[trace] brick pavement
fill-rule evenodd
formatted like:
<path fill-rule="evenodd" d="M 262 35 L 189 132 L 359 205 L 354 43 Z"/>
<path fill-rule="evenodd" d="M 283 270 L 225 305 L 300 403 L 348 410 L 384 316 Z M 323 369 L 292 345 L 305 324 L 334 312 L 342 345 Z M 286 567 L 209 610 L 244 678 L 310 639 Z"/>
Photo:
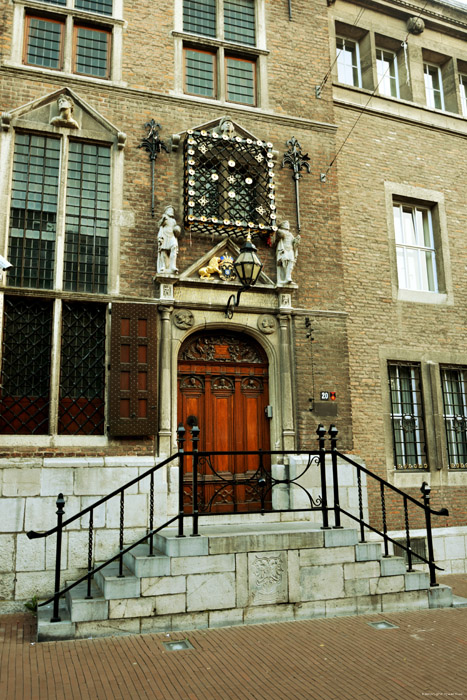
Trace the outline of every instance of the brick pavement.
<path fill-rule="evenodd" d="M 0 698 L 10 700 L 132 700 L 147 698 L 153 700 L 301 700 L 421 700 L 432 697 L 467 698 L 467 608 L 384 614 L 194 631 L 183 633 L 136 635 L 65 642 L 34 643 L 34 619 L 28 615 L 11 615 L 0 617 Z M 163 641 L 187 638 L 194 648 L 182 651 L 165 651 Z M 397 625 L 397 629 L 375 630 L 366 623 L 383 619 Z M 466 585 L 467 577 L 463 576 L 457 591 Z"/>

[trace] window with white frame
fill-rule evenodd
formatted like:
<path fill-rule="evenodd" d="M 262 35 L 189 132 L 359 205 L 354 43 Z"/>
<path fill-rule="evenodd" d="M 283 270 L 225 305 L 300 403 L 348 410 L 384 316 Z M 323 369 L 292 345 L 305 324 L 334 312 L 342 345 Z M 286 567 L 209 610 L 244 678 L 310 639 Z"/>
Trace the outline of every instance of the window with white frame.
<path fill-rule="evenodd" d="M 119 80 L 121 76 L 121 56 L 122 20 L 115 17 L 112 0 L 37 0 L 45 8 L 29 7 L 21 3 L 15 4 L 15 22 L 23 26 L 23 37 L 22 50 L 14 43 L 12 47 L 12 60 L 15 65 L 19 63 L 32 67 L 75 74 L 93 78 Z"/>
<path fill-rule="evenodd" d="M 444 420 L 446 435 L 448 465 L 450 469 L 467 469 L 467 367 L 448 367 L 440 367 L 444 410 Z"/>
<path fill-rule="evenodd" d="M 183 90 L 188 94 L 252 106 L 257 105 L 257 67 L 258 57 L 255 49 L 257 42 L 255 0 L 183 0 L 183 33 L 193 35 L 193 40 L 184 39 L 183 46 L 184 81 Z"/>
<path fill-rule="evenodd" d="M 336 37 L 336 49 L 337 67 L 338 81 L 345 84 L 360 87 L 362 83 L 361 78 L 361 73 L 359 47 L 358 42 L 344 37 Z"/>
<path fill-rule="evenodd" d="M 394 466 L 395 470 L 427 469 L 425 441 L 425 432 L 423 406 L 420 372 L 420 365 L 416 363 L 409 363 L 389 362 L 388 367 L 394 459 Z"/>
<path fill-rule="evenodd" d="M 400 289 L 429 292 L 438 292 L 438 287 L 436 265 L 436 255 L 433 231 L 432 215 L 429 208 L 394 202 L 393 208 L 398 281 Z"/>
<path fill-rule="evenodd" d="M 463 116 L 467 118 L 467 75 L 461 73 L 459 76 L 460 92 L 462 111 Z"/>
<path fill-rule="evenodd" d="M 376 59 L 378 86 L 379 93 L 385 95 L 399 98 L 399 85 L 397 63 L 397 58 L 395 53 L 381 48 L 376 48 Z"/>
<path fill-rule="evenodd" d="M 439 66 L 426 63 L 424 63 L 424 79 L 425 85 L 426 103 L 428 107 L 437 109 L 444 110 L 444 100 L 441 69 Z"/>

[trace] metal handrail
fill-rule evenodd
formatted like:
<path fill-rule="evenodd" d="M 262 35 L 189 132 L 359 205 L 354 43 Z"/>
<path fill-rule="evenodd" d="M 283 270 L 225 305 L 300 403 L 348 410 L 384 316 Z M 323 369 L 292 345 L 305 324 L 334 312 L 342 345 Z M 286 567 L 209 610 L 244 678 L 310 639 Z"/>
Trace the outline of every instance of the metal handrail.
<path fill-rule="evenodd" d="M 92 598 L 91 583 L 93 575 L 115 560 L 119 561 L 119 577 L 123 577 L 123 556 L 137 546 L 149 540 L 149 556 L 154 556 L 154 536 L 161 530 L 174 523 L 178 523 L 178 537 L 184 537 L 184 517 L 192 518 L 192 536 L 199 536 L 198 525 L 200 515 L 216 515 L 201 508 L 198 495 L 198 485 L 204 483 L 198 476 L 199 461 L 205 459 L 211 471 L 221 484 L 208 504 L 211 508 L 216 498 L 228 481 L 212 467 L 211 458 L 218 456 L 258 456 L 258 467 L 254 475 L 245 479 L 231 482 L 238 485 L 243 483 L 256 484 L 261 507 L 257 512 L 263 514 L 269 511 L 266 504 L 274 486 L 285 485 L 299 487 L 307 497 L 309 506 L 301 508 L 278 508 L 270 512 L 298 512 L 321 511 L 323 522 L 322 529 L 329 529 L 329 510 L 334 512 L 334 528 L 341 528 L 341 513 L 360 524 L 360 541 L 365 543 L 365 528 L 380 535 L 384 541 L 384 556 L 388 556 L 388 542 L 396 544 L 408 553 L 408 571 L 412 571 L 412 556 L 429 565 L 431 586 L 437 586 L 435 570 L 441 568 L 434 563 L 431 524 L 431 515 L 441 516 L 450 514 L 446 508 L 436 511 L 430 507 L 430 488 L 425 481 L 422 485 L 423 504 L 341 452 L 337 451 L 337 429 L 332 424 L 328 432 L 331 444 L 331 450 L 325 450 L 326 429 L 320 424 L 317 430 L 319 450 L 293 450 L 293 455 L 307 455 L 307 463 L 295 478 L 276 479 L 265 469 L 263 461 L 266 456 L 287 456 L 291 454 L 290 450 L 198 451 L 199 429 L 196 425 L 191 429 L 193 447 L 191 451 L 184 452 L 185 430 L 181 424 L 177 430 L 178 452 L 128 482 L 63 522 L 65 499 L 60 492 L 57 501 L 57 525 L 43 533 L 32 531 L 27 532 L 28 539 L 45 538 L 57 532 L 54 594 L 38 606 L 43 606 L 53 601 L 53 614 L 50 622 L 60 622 L 59 600 L 62 595 L 87 580 L 87 599 Z M 89 513 L 88 540 L 88 563 L 86 573 L 77 580 L 60 589 L 61 557 L 61 542 L 64 528 Z M 118 495 L 120 499 L 119 552 L 96 567 L 93 563 L 94 509 Z M 124 494 L 131 487 L 149 476 L 150 480 L 149 499 L 149 524 L 147 533 L 130 545 L 124 548 Z M 154 529 L 154 474 L 178 458 L 179 478 L 179 513 Z M 359 502 L 359 512 L 358 517 L 341 507 L 339 500 L 338 467 L 337 461 L 338 457 L 357 470 L 357 483 Z M 380 483 L 383 526 L 382 531 L 364 521 L 361 472 Z M 407 546 L 397 542 L 388 535 L 385 500 L 385 488 L 403 497 L 407 542 Z M 428 545 L 428 558 L 413 551 L 410 546 L 410 532 L 407 502 L 413 503 L 424 510 Z M 321 495 L 315 500 L 299 481 L 312 465 L 320 465 Z M 183 481 L 184 461 L 188 456 L 193 459 L 192 480 L 192 514 L 185 513 L 185 498 Z M 328 505 L 326 466 L 326 455 L 331 455 L 333 480 L 332 489 L 333 505 Z"/>

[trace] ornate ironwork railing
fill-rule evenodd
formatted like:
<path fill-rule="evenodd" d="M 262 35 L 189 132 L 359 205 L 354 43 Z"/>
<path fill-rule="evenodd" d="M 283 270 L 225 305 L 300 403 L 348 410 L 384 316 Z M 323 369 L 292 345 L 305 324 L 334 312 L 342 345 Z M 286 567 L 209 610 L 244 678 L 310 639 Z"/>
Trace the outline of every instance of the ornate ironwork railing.
<path fill-rule="evenodd" d="M 168 526 L 177 523 L 179 537 L 185 537 L 185 519 L 192 519 L 192 536 L 199 536 L 199 517 L 229 513 L 234 515 L 245 511 L 262 514 L 269 512 L 306 512 L 315 511 L 321 513 L 322 529 L 341 528 L 341 515 L 346 516 L 359 525 L 360 539 L 364 543 L 366 530 L 379 534 L 383 540 L 384 556 L 389 556 L 389 542 L 397 545 L 407 552 L 408 571 L 412 571 L 414 558 L 429 566 L 430 586 L 436 586 L 436 570 L 441 568 L 434 562 L 431 516 L 449 515 L 446 508 L 436 511 L 430 508 L 430 487 L 424 482 L 421 487 L 423 503 L 392 485 L 347 456 L 337 451 L 337 429 L 332 425 L 329 430 L 330 450 L 325 449 L 326 429 L 321 425 L 317 428 L 318 450 L 293 452 L 287 451 L 198 451 L 200 430 L 196 424 L 191 430 L 192 450 L 184 452 L 185 430 L 181 424 L 178 429 L 178 452 L 68 519 L 64 520 L 65 499 L 60 492 L 57 501 L 57 522 L 55 527 L 43 533 L 32 531 L 27 533 L 28 539 L 45 538 L 56 534 L 55 581 L 54 594 L 40 605 L 53 602 L 52 622 L 60 621 L 59 598 L 83 581 L 87 581 L 87 598 L 92 598 L 92 581 L 94 574 L 118 559 L 118 577 L 124 577 L 123 556 L 138 545 L 147 542 L 149 556 L 155 556 L 154 536 Z M 73 583 L 60 588 L 63 533 L 67 527 L 84 516 L 88 516 L 87 572 Z M 156 512 L 154 479 L 156 472 L 175 462 L 179 465 L 178 513 L 161 525 L 154 527 Z M 125 518 L 125 498 L 131 488 L 148 479 L 148 517 L 146 534 L 128 546 L 124 546 Z M 99 507 L 113 500 L 119 512 L 118 540 L 115 544 L 116 554 L 98 565 L 95 560 L 95 515 Z M 338 459 L 347 467 L 356 470 L 356 485 L 358 497 L 358 513 L 353 513 L 341 506 L 340 497 Z M 382 530 L 365 521 L 363 481 L 365 477 L 377 481 L 380 495 Z M 411 547 L 409 505 L 423 513 L 427 532 L 428 557 L 416 553 Z M 406 545 L 392 538 L 389 533 L 387 498 L 389 494 L 400 499 L 405 527 Z M 297 475 L 276 478 L 269 467 L 271 456 L 291 457 L 291 454 L 303 456 L 305 462 Z M 305 497 L 306 506 L 298 508 L 272 506 L 273 488 L 282 486 L 298 489 Z M 313 497 L 301 482 L 302 478 L 313 469 L 317 471 L 321 492 Z M 247 468 L 237 473 L 219 467 L 242 459 Z M 330 482 L 326 463 L 327 456 L 331 460 Z M 330 526 L 330 515 L 335 523 Z M 249 488 L 249 497 L 244 498 Z"/>

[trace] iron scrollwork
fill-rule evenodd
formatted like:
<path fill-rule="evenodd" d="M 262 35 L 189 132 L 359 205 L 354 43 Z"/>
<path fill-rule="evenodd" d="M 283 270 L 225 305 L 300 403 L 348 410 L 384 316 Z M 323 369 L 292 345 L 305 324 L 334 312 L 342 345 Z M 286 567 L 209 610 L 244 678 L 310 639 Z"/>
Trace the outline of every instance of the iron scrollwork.
<path fill-rule="evenodd" d="M 301 171 L 305 168 L 308 173 L 310 173 L 309 155 L 302 153 L 301 146 L 294 136 L 285 144 L 289 146 L 289 150 L 284 154 L 281 165 L 282 169 L 286 164 L 293 172 L 292 176 L 295 184 L 296 206 L 297 228 L 299 233 L 301 229 L 300 216 L 299 182 L 302 176 Z"/>
<path fill-rule="evenodd" d="M 148 153 L 151 165 L 151 216 L 154 217 L 154 178 L 155 162 L 162 149 L 169 154 L 169 149 L 166 143 L 159 138 L 159 130 L 163 127 L 153 119 L 152 119 L 143 126 L 148 129 L 148 133 L 137 148 L 143 148 Z"/>

